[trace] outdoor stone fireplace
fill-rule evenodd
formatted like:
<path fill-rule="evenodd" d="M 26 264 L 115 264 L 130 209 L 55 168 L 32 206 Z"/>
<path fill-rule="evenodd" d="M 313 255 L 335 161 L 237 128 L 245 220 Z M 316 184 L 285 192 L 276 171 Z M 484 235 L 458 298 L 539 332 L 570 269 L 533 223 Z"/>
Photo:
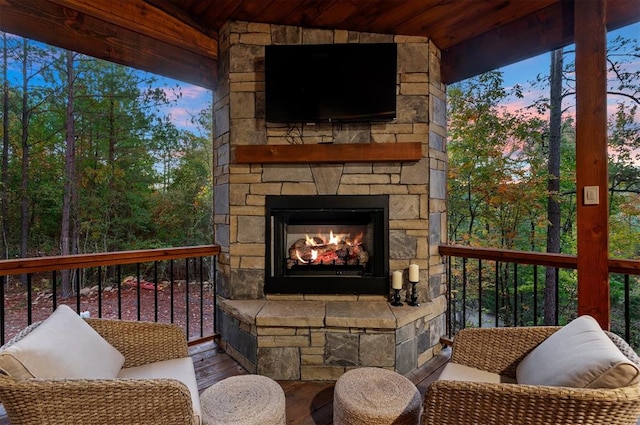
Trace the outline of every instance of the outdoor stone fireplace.
<path fill-rule="evenodd" d="M 440 53 L 428 39 L 422 38 L 238 22 L 228 22 L 220 32 L 219 84 L 214 97 L 214 209 L 215 243 L 221 246 L 218 271 L 218 321 L 223 349 L 249 371 L 282 380 L 334 380 L 350 368 L 362 366 L 384 367 L 406 374 L 428 361 L 440 349 L 439 338 L 446 333 L 445 267 L 437 245 L 446 240 L 446 209 L 445 94 L 439 77 Z M 398 46 L 397 120 L 383 123 L 267 123 L 264 118 L 264 46 L 271 44 L 366 43 L 396 42 Z M 328 149 L 345 143 L 360 145 L 365 158 L 370 144 L 399 144 L 409 142 L 420 144 L 422 155 L 417 160 L 395 161 L 380 159 L 371 162 L 336 158 L 330 162 L 302 163 L 294 158 L 273 162 L 236 163 L 235 154 L 237 146 L 323 144 Z M 282 212 L 281 200 L 300 199 L 321 210 L 328 206 L 341 206 L 346 199 L 382 199 L 387 211 L 377 215 L 370 206 L 348 218 L 347 210 L 336 208 L 327 215 L 336 227 L 303 212 L 294 219 Z M 391 271 L 404 271 L 403 302 L 411 290 L 406 270 L 413 263 L 420 266 L 420 281 L 416 287 L 420 307 L 389 305 Z M 299 290 L 299 282 L 319 278 L 314 289 Z M 366 284 L 348 288 L 343 283 L 353 281 Z M 306 236 L 320 248 L 306 246 Z M 322 264 L 310 256 L 323 254 Z M 331 243 L 331 232 L 341 238 Z M 275 225 L 281 217 L 286 228 Z M 274 258 L 274 249 L 284 258 Z"/>

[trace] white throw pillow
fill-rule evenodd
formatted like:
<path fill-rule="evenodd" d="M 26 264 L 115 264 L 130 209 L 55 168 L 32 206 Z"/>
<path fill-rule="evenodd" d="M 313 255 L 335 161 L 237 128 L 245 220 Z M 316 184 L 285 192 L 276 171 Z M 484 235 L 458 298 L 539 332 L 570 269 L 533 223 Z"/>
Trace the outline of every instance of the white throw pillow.
<path fill-rule="evenodd" d="M 579 388 L 616 388 L 628 386 L 640 382 L 640 370 L 621 352 L 604 332 L 593 317 L 585 315 L 574 320 L 553 334 L 539 345 L 523 359 L 516 369 L 517 382 L 521 384 L 574 387 Z"/>
<path fill-rule="evenodd" d="M 8 375 L 19 379 L 40 378 L 97 379 L 111 379 L 117 376 L 124 363 L 124 356 L 103 338 L 68 306 L 60 305 L 54 312 L 29 334 L 12 345 L 0 352 L 0 369 Z"/>

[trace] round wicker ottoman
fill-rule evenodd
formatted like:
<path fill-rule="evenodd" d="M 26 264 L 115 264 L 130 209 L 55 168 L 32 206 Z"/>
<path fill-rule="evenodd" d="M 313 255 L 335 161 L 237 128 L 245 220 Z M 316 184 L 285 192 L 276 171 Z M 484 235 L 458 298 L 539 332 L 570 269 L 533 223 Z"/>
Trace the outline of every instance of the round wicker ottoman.
<path fill-rule="evenodd" d="M 202 420 L 203 425 L 286 425 L 285 398 L 284 391 L 278 383 L 268 377 L 257 375 L 241 375 L 227 378 L 215 384 L 203 392 L 201 396 Z"/>
<path fill-rule="evenodd" d="M 370 367 L 365 367 L 347 371 L 337 381 L 334 389 L 333 418 L 333 425 L 419 425 L 420 417 L 422 413 L 422 404 L 420 394 L 416 386 L 401 374 L 385 369 Z"/>

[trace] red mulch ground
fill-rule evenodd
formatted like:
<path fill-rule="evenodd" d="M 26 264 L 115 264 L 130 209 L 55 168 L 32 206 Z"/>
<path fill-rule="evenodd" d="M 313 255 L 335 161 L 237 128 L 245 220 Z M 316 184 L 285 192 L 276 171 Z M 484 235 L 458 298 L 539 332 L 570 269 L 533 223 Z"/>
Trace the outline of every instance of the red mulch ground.
<path fill-rule="evenodd" d="M 144 284 L 140 289 L 140 296 L 138 302 L 138 288 L 130 285 L 121 285 L 121 303 L 120 316 L 118 312 L 118 291 L 116 287 L 102 290 L 101 312 L 99 312 L 99 295 L 97 289 L 80 296 L 80 312 L 88 311 L 92 318 L 98 317 L 128 320 L 138 320 L 138 305 L 140 305 L 140 321 L 155 321 L 156 302 L 153 289 L 147 289 Z M 10 283 L 5 285 L 4 316 L 4 340 L 7 341 L 28 324 L 28 303 L 27 290 L 19 283 Z M 189 338 L 193 339 L 213 334 L 213 296 L 210 286 L 205 285 L 203 299 L 202 336 L 201 329 L 200 288 L 198 284 L 189 284 Z M 157 308 L 157 322 L 176 323 L 186 329 L 186 293 L 184 281 L 175 281 L 173 289 L 173 302 L 169 283 L 161 285 L 162 289 L 158 291 Z M 51 291 L 34 291 L 32 295 L 31 306 L 32 322 L 42 320 L 49 316 L 53 310 L 53 299 Z M 67 298 L 57 297 L 57 304 L 68 304 L 72 309 L 77 310 L 77 299 L 75 295 Z M 172 318 L 172 303 L 173 305 L 173 321 Z"/>

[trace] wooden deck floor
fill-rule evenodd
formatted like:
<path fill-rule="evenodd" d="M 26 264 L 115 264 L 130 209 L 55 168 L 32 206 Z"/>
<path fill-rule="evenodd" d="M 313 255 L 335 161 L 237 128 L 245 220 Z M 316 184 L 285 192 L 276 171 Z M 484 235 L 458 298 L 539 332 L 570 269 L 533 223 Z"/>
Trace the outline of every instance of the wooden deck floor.
<path fill-rule="evenodd" d="M 334 382 L 328 382 L 278 381 L 285 391 L 287 423 L 291 425 L 328 425 L 332 424 Z M 247 374 L 248 372 L 221 350 L 212 342 L 190 347 L 190 354 L 193 360 L 200 392 L 226 377 Z M 420 368 L 407 376 L 418 388 L 423 395 L 427 387 L 438 376 L 443 366 L 448 360 L 450 356 L 450 349 L 444 349 L 440 354 L 432 359 Z M 10 423 L 0 404 L 0 425 L 5 425 Z"/>
<path fill-rule="evenodd" d="M 286 399 L 286 411 L 287 423 L 291 425 L 329 425 L 333 423 L 333 394 L 334 382 L 328 382 L 278 381 L 285 393 Z M 202 391 L 225 377 L 248 373 L 227 355 L 219 351 L 213 344 L 206 347 L 195 347 L 193 351 L 201 351 L 192 353 L 200 391 Z M 421 394 L 425 393 L 427 386 L 438 377 L 444 364 L 450 359 L 450 349 L 446 348 L 437 356 L 432 359 L 420 368 L 407 376 L 418 388 Z"/>

